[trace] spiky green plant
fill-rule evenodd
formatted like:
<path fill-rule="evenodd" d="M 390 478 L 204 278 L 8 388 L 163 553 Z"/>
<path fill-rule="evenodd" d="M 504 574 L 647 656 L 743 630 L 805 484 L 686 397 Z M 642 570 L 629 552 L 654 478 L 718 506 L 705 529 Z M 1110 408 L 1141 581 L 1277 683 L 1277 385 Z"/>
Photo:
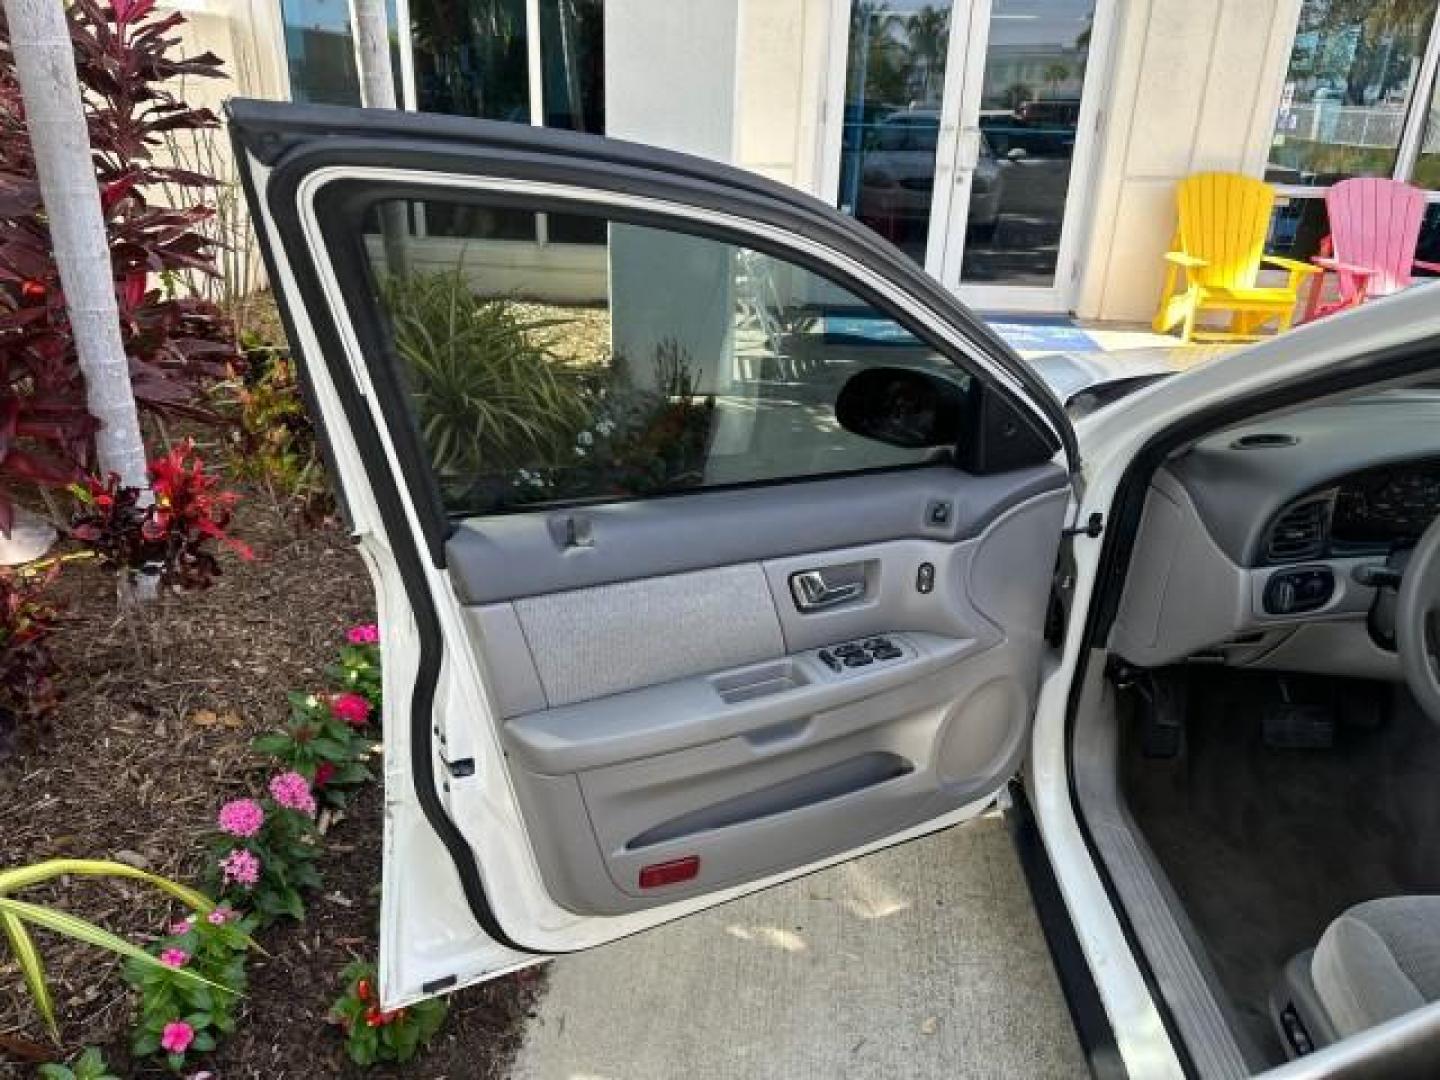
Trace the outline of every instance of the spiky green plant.
<path fill-rule="evenodd" d="M 56 859 L 0 871 L 0 924 L 32 998 L 52 1037 L 58 1042 L 58 1027 L 43 961 L 29 931 L 29 926 L 39 927 L 109 951 L 144 965 L 162 966 L 160 960 L 144 950 L 90 922 L 60 910 L 16 899 L 12 893 L 67 875 L 115 878 L 139 881 L 155 887 L 202 916 L 215 909 L 215 903 L 197 891 L 166 878 L 124 864 L 102 860 Z M 176 972 L 227 993 L 235 992 L 189 971 Z"/>
<path fill-rule="evenodd" d="M 578 380 L 563 370 L 536 332 L 557 325 L 564 320 L 524 320 L 511 299 L 477 297 L 462 269 L 391 277 L 382 288 L 394 332 L 396 348 L 406 368 L 419 428 L 441 482 L 467 482 L 556 459 L 566 454 L 589 415 Z"/>

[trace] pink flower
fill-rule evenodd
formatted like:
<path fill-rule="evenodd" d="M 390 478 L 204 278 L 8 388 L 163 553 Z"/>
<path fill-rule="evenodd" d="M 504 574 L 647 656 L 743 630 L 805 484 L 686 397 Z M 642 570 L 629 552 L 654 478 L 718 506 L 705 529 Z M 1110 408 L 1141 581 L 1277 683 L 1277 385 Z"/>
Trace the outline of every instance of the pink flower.
<path fill-rule="evenodd" d="M 207 914 L 206 919 L 209 924 L 217 926 L 225 925 L 236 917 L 236 913 L 230 908 L 220 905 Z"/>
<path fill-rule="evenodd" d="M 348 642 L 353 645 L 364 645 L 377 644 L 379 640 L 378 628 L 374 623 L 356 625 L 347 631 L 346 637 Z"/>
<path fill-rule="evenodd" d="M 279 806 L 298 811 L 309 816 L 314 816 L 317 807 L 307 780 L 299 772 L 289 771 L 277 775 L 270 780 L 268 787 L 271 795 Z"/>
<path fill-rule="evenodd" d="M 264 822 L 264 814 L 260 805 L 252 799 L 239 799 L 226 803 L 221 809 L 218 816 L 218 823 L 221 830 L 232 836 L 247 838 L 256 836 Z"/>
<path fill-rule="evenodd" d="M 162 964 L 172 968 L 179 968 L 184 966 L 190 958 L 188 953 L 181 949 L 175 948 L 168 948 L 160 952 L 159 959 Z"/>
<path fill-rule="evenodd" d="M 261 863 L 258 857 L 246 849 L 238 848 L 232 850 L 219 864 L 226 884 L 235 883 L 247 886 L 251 886 L 257 883 L 261 868 Z"/>
<path fill-rule="evenodd" d="M 357 727 L 364 725 L 369 718 L 370 706 L 367 700 L 360 695 L 352 692 L 345 692 L 330 696 L 329 707 L 332 716 Z"/>
<path fill-rule="evenodd" d="M 190 931 L 193 926 L 194 916 L 189 916 L 171 924 L 169 928 L 169 934 L 172 936 L 181 936 Z"/>
<path fill-rule="evenodd" d="M 193 1028 L 186 1022 L 177 1020 L 166 1024 L 163 1030 L 160 1042 L 161 1047 L 170 1053 L 183 1054 L 190 1046 L 194 1038 L 195 1033 Z"/>

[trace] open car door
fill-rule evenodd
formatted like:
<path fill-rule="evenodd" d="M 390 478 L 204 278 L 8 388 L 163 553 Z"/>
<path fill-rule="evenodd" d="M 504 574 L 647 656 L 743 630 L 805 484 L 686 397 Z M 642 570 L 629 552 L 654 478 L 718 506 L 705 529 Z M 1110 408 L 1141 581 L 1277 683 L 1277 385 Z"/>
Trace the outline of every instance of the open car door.
<path fill-rule="evenodd" d="M 982 809 L 1014 773 L 1028 743 L 1052 575 L 1077 457 L 1061 406 L 993 335 L 886 241 L 818 202 L 753 175 L 696 159 L 588 136 L 434 116 L 236 101 L 229 120 L 251 209 L 346 515 L 376 584 L 384 658 L 385 819 L 381 983 L 386 1008 L 633 933 L 823 866 L 956 823 Z"/>

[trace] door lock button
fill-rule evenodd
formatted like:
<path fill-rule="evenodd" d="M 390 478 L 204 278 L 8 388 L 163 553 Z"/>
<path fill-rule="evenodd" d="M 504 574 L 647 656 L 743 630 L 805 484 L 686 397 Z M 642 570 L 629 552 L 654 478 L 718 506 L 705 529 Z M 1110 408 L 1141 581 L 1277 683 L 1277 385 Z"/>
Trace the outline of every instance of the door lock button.
<path fill-rule="evenodd" d="M 926 520 L 929 525 L 936 527 L 943 527 L 950 524 L 953 514 L 953 504 L 947 500 L 931 500 L 927 505 Z"/>
<path fill-rule="evenodd" d="M 935 580 L 935 569 L 932 563 L 924 562 L 918 567 L 916 577 L 916 587 L 918 592 L 922 594 L 928 594 L 933 591 Z"/>

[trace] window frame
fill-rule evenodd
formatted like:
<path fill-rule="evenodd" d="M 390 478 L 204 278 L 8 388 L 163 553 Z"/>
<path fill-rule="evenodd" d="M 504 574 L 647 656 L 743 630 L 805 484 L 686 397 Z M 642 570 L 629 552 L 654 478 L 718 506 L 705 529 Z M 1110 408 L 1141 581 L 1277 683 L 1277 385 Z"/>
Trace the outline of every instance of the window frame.
<path fill-rule="evenodd" d="M 960 467 L 954 460 L 930 460 L 857 469 L 725 483 L 621 497 L 599 496 L 495 508 L 481 513 L 448 510 L 410 408 L 389 324 L 360 222 L 380 203 L 449 200 L 544 213 L 589 213 L 605 220 L 697 236 L 781 258 L 822 278 L 896 322 L 972 382 L 976 416 L 986 397 L 998 396 L 1052 453 L 1064 449 L 1064 441 L 1036 420 L 1024 389 L 998 381 L 967 350 L 984 351 L 920 297 L 910 295 L 879 271 L 830 246 L 759 219 L 670 198 L 632 195 L 622 189 L 577 188 L 550 181 L 507 175 L 467 175 L 437 171 L 425 180 L 398 166 L 377 171 L 393 174 L 393 179 L 351 174 L 322 182 L 309 197 L 311 215 L 346 305 L 345 315 L 360 340 L 384 341 L 384 348 L 367 354 L 366 367 L 395 444 L 404 483 L 415 493 L 422 526 L 432 550 L 438 550 L 459 522 L 723 492 L 835 480 L 850 476 Z"/>
<path fill-rule="evenodd" d="M 1430 26 L 1429 34 L 1402 125 L 1401 136 L 1396 148 L 1395 163 L 1388 178 L 1414 185 L 1413 175 L 1422 150 L 1432 104 L 1440 90 L 1440 3 L 1437 4 Z M 1295 200 L 1323 199 L 1333 185 L 1305 185 L 1272 183 L 1280 201 L 1277 210 Z M 1277 120 L 1284 97 L 1284 82 L 1282 78 L 1272 114 Z M 1423 188 L 1429 205 L 1440 204 L 1440 189 Z M 1288 74 L 1290 58 L 1299 27 L 1298 22 L 1291 36 L 1291 53 L 1287 53 L 1285 74 Z M 1262 164 L 1262 176 L 1269 166 L 1267 147 L 1267 161 Z M 1273 121 L 1270 129 L 1272 140 L 1276 126 Z M 1297 18 L 1303 6 L 1303 0 L 1297 7 Z M 409 0 L 395 0 L 403 4 Z"/>

